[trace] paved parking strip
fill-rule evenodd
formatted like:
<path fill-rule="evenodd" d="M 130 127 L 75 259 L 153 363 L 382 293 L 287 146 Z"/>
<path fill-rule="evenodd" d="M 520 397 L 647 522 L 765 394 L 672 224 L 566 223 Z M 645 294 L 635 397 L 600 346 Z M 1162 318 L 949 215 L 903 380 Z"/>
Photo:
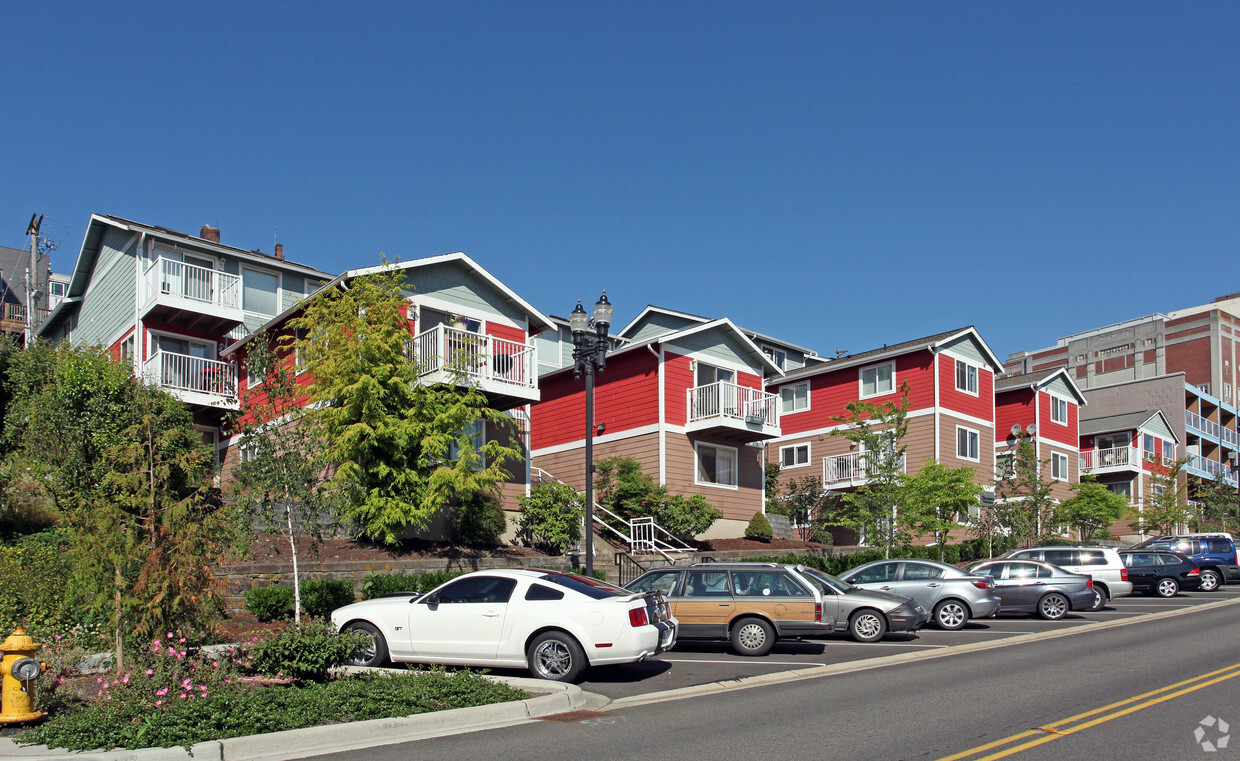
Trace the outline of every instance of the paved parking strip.
<path fill-rule="evenodd" d="M 1240 586 L 1230 586 L 1211 593 L 1185 593 L 1175 598 L 1165 599 L 1139 595 L 1111 600 L 1103 611 L 1075 612 L 1060 621 L 1046 621 L 1038 618 L 1014 616 L 972 621 L 960 631 L 943 631 L 928 627 L 915 635 L 890 635 L 881 642 L 867 644 L 857 643 L 841 635 L 827 639 L 778 642 L 767 656 L 751 658 L 734 655 L 724 643 L 692 642 L 683 641 L 672 651 L 635 666 L 592 669 L 581 686 L 587 691 L 616 699 L 810 667 L 834 666 L 902 653 L 943 652 L 954 646 L 996 642 L 1009 637 L 1061 631 L 1069 627 L 1082 628 L 1160 613 L 1165 614 L 1207 603 L 1240 598 Z"/>

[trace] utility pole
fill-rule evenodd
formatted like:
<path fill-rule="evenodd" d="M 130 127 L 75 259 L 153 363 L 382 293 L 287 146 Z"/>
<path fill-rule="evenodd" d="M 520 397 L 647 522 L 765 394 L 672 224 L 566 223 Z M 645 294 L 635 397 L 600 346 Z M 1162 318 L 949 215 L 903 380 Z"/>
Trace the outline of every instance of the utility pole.
<path fill-rule="evenodd" d="M 30 262 L 26 272 L 25 284 L 26 288 L 26 325 L 24 333 L 25 343 L 28 347 L 32 341 L 34 332 L 37 326 L 35 322 L 38 313 L 37 300 L 39 293 L 37 280 L 38 268 L 38 239 L 43 216 L 35 212 L 32 217 L 27 230 L 27 234 L 30 239 Z"/>

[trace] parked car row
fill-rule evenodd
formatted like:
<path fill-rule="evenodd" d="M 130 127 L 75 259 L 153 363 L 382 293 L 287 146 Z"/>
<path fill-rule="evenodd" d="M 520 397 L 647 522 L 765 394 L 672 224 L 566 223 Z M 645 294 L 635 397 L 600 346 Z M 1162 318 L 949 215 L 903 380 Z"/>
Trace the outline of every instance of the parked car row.
<path fill-rule="evenodd" d="M 739 655 L 764 656 L 779 639 L 847 635 L 859 642 L 875 642 L 892 632 L 913 633 L 932 623 L 943 630 L 959 630 L 970 620 L 1005 614 L 1030 614 L 1057 621 L 1073 610 L 1096 610 L 1113 598 L 1139 591 L 1170 598 L 1184 590 L 1211 590 L 1240 576 L 1234 544 L 1228 535 L 1158 537 L 1126 551 L 1095 547 L 1028 547 L 960 568 L 928 560 L 902 559 L 874 561 L 835 576 L 803 565 L 753 562 L 705 563 L 649 570 L 624 588 L 568 572 L 531 569 L 498 569 L 465 574 L 425 594 L 397 593 L 339 608 L 330 615 L 335 630 L 364 634 L 365 644 L 348 663 L 369 666 L 406 662 L 525 668 L 539 678 L 575 682 L 589 666 L 637 662 L 670 649 L 680 640 L 725 640 Z"/>

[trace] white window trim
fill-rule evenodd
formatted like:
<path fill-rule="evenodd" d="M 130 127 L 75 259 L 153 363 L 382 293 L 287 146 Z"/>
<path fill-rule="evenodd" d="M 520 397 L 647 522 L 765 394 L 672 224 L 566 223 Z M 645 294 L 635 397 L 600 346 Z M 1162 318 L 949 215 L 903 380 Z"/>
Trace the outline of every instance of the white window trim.
<path fill-rule="evenodd" d="M 257 317 L 271 318 L 281 314 L 282 310 L 284 288 L 283 283 L 283 273 L 278 270 L 272 270 L 259 266 L 253 266 L 247 263 L 243 263 L 240 268 L 240 284 L 242 291 L 241 297 L 243 313 Z M 245 310 L 244 305 L 245 271 L 247 270 L 275 276 L 277 281 L 277 289 L 275 295 L 277 313 L 272 315 Z"/>
<path fill-rule="evenodd" d="M 782 470 L 788 470 L 812 466 L 812 447 L 810 442 L 803 442 L 796 444 L 792 444 L 779 447 L 779 463 Z M 806 460 L 804 463 L 784 466 L 784 462 L 783 451 L 791 449 L 798 449 L 804 446 L 806 453 Z"/>
<path fill-rule="evenodd" d="M 973 462 L 980 462 L 981 450 L 980 432 L 975 429 L 957 425 L 956 427 L 956 455 L 958 459 Z M 965 431 L 977 438 L 977 456 L 970 457 L 960 452 L 960 431 Z"/>
<path fill-rule="evenodd" d="M 695 485 L 732 490 L 739 490 L 739 471 L 740 467 L 739 454 L 737 448 L 708 442 L 694 442 L 694 464 L 693 462 Z M 731 451 L 733 456 L 734 474 L 737 483 L 732 485 L 706 481 L 701 480 L 699 474 L 699 463 L 700 453 L 698 449 L 702 446 L 708 446 L 718 450 L 726 450 Z"/>
<path fill-rule="evenodd" d="M 1070 471 L 1070 461 L 1068 455 L 1057 452 L 1052 452 L 1051 455 L 1051 470 L 1052 480 L 1064 482 L 1069 481 Z M 1054 475 L 1054 463 L 1062 458 L 1063 466 L 1060 473 L 1064 474 L 1060 477 Z"/>
<path fill-rule="evenodd" d="M 808 380 L 801 382 L 787 385 L 780 388 L 780 415 L 791 414 L 795 414 L 811 410 L 812 405 L 811 396 L 810 382 Z M 782 393 L 784 389 L 794 389 L 800 386 L 805 386 L 805 406 L 800 408 L 785 410 L 783 407 L 783 402 Z M 795 394 L 794 396 L 794 405 L 795 403 Z"/>
<path fill-rule="evenodd" d="M 959 358 L 953 358 L 955 363 L 954 371 L 956 372 L 955 387 L 958 392 L 976 397 L 980 396 L 980 381 L 981 369 L 977 364 L 963 360 Z M 959 370 L 962 366 L 973 370 L 972 378 L 974 383 L 974 389 L 962 388 L 959 385 Z M 968 374 L 966 370 L 966 382 L 968 378 Z"/>
<path fill-rule="evenodd" d="M 1068 406 L 1068 400 L 1050 394 L 1051 409 L 1050 412 L 1051 421 L 1056 424 L 1067 426 L 1069 421 L 1070 416 Z M 1056 412 L 1062 404 L 1063 414 L 1063 420 L 1057 419 Z"/>
<path fill-rule="evenodd" d="M 893 360 L 863 367 L 858 369 L 858 399 L 864 399 L 887 395 L 894 393 L 898 387 L 898 383 L 896 371 L 896 364 Z M 891 369 L 891 389 L 886 391 L 878 390 L 872 394 L 866 394 L 864 390 L 864 375 L 867 370 L 874 370 L 876 373 L 876 389 L 877 387 L 877 369 L 888 365 Z"/>

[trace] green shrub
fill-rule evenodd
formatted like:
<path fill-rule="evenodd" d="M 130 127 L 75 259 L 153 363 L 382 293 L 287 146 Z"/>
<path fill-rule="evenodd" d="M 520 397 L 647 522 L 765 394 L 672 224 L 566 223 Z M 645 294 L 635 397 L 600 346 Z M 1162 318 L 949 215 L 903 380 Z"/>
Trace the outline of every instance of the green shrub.
<path fill-rule="evenodd" d="M 809 539 L 809 541 L 819 544 L 830 546 L 834 544 L 834 537 L 829 528 L 818 523 L 813 529 Z"/>
<path fill-rule="evenodd" d="M 291 617 L 293 608 L 294 596 L 293 590 L 289 587 L 270 586 L 266 587 L 254 587 L 247 591 L 245 597 L 245 609 L 252 613 L 261 621 L 270 621 L 286 619 Z"/>
<path fill-rule="evenodd" d="M 367 600 L 387 594 L 406 592 L 425 593 L 461 575 L 461 572 L 443 571 L 434 571 L 416 574 L 391 573 L 387 574 L 370 574 L 362 584 L 362 599 Z"/>
<path fill-rule="evenodd" d="M 472 546 L 493 546 L 498 545 L 507 528 L 507 519 L 498 496 L 491 492 L 477 492 L 472 497 L 462 500 L 456 507 L 455 522 L 458 538 L 465 544 Z"/>
<path fill-rule="evenodd" d="M 449 673 L 439 671 L 384 677 L 356 677 L 320 684 L 254 687 L 224 684 L 193 699 L 166 700 L 153 706 L 151 689 L 137 680 L 113 688 L 115 699 L 76 705 L 21 735 L 20 743 L 41 743 L 71 750 L 189 746 L 199 742 L 295 729 L 333 723 L 395 717 L 530 698 L 530 694 L 490 680 L 475 672 L 465 670 Z"/>
<path fill-rule="evenodd" d="M 754 540 L 768 542 L 773 538 L 773 531 L 769 521 L 764 513 L 758 512 L 753 515 L 750 520 L 744 533 L 744 538 Z"/>
<path fill-rule="evenodd" d="M 530 494 L 519 497 L 521 509 L 519 520 L 519 533 L 526 546 L 536 547 L 553 554 L 559 554 L 580 541 L 582 534 L 582 519 L 584 512 L 584 496 L 573 487 L 560 483 L 541 483 L 531 487 Z"/>
<path fill-rule="evenodd" d="M 307 623 L 297 627 L 287 629 L 253 646 L 249 652 L 255 671 L 272 676 L 282 676 L 315 682 L 325 682 L 329 676 L 329 670 L 342 664 L 344 660 L 364 644 L 367 635 L 355 633 L 338 634 L 327 623 Z"/>
<path fill-rule="evenodd" d="M 302 582 L 300 586 L 302 608 L 310 617 L 324 619 L 337 608 L 353 603 L 356 600 L 352 582 L 341 579 L 321 578 L 323 579 L 309 579 Z"/>

